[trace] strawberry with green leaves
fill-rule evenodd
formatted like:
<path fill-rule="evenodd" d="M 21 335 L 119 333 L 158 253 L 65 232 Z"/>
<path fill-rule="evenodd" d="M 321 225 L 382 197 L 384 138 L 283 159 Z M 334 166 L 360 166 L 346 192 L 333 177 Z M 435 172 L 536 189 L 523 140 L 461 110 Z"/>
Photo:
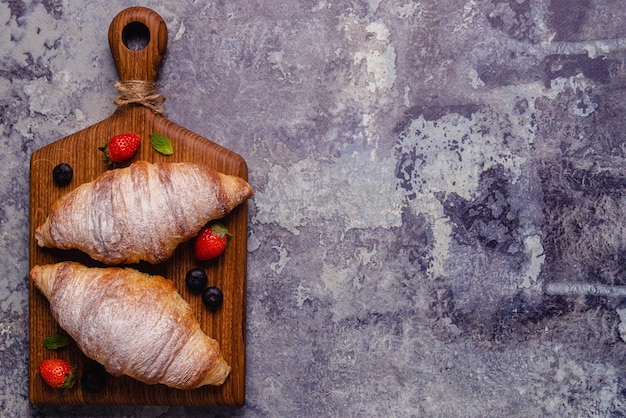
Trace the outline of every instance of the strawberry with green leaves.
<path fill-rule="evenodd" d="M 138 150 L 141 142 L 141 138 L 138 134 L 132 133 L 117 134 L 104 144 L 104 145 L 98 149 L 104 153 L 103 160 L 107 166 L 115 167 L 115 164 L 123 162 L 132 158 Z"/>
<path fill-rule="evenodd" d="M 197 260 L 204 261 L 210 260 L 219 257 L 224 251 L 226 247 L 228 239 L 232 237 L 233 235 L 229 233 L 227 228 L 223 225 L 219 223 L 212 223 L 202 229 L 195 239 L 194 251 L 194 255 Z"/>
<path fill-rule="evenodd" d="M 76 380 L 73 368 L 68 362 L 62 359 L 55 358 L 42 361 L 38 367 L 39 373 L 48 386 L 57 389 L 68 389 L 72 387 Z"/>

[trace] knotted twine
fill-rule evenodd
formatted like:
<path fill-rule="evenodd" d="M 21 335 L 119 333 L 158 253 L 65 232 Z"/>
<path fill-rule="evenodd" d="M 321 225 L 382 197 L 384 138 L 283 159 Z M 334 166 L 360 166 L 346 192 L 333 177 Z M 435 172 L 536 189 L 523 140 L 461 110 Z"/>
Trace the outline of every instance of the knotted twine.
<path fill-rule="evenodd" d="M 162 114 L 163 110 L 162 105 L 166 99 L 164 95 L 156 93 L 156 83 L 142 80 L 130 80 L 126 81 L 118 81 L 114 84 L 115 88 L 119 91 L 119 95 L 115 99 L 113 103 L 120 107 L 134 104 L 138 104 L 147 107 L 157 114 Z"/>

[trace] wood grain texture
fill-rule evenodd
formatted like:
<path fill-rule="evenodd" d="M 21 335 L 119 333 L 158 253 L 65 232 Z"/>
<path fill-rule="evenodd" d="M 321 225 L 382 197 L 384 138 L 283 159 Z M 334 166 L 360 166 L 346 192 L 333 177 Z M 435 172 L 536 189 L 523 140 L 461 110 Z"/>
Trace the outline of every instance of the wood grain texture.
<path fill-rule="evenodd" d="M 45 336 L 62 331 L 52 318 L 47 301 L 31 283 L 29 289 L 29 396 L 30 403 L 47 404 L 193 405 L 218 405 L 241 406 L 245 399 L 245 353 L 247 236 L 248 209 L 245 202 L 224 218 L 223 222 L 234 235 L 225 253 L 217 260 L 205 263 L 194 261 L 192 240 L 182 244 L 168 261 L 154 266 L 144 263 L 133 266 L 147 273 L 160 275 L 173 280 L 182 297 L 190 303 L 205 333 L 219 341 L 225 358 L 231 367 L 231 374 L 221 387 L 204 387 L 188 391 L 176 390 L 160 385 L 145 385 L 127 377 L 115 378 L 109 375 L 105 391 L 97 394 L 84 393 L 79 385 L 59 397 L 59 391 L 49 388 L 38 375 L 37 366 L 42 360 L 56 356 L 66 358 L 78 367 L 80 373 L 93 365 L 78 349 L 74 343 L 58 352 L 52 352 L 42 347 Z M 199 162 L 207 164 L 221 172 L 239 176 L 247 180 L 248 170 L 243 158 L 230 150 L 184 128 L 142 106 L 134 105 L 117 109 L 109 118 L 50 144 L 34 152 L 31 158 L 29 266 L 72 260 L 91 266 L 100 265 L 79 251 L 64 251 L 39 248 L 34 238 L 34 229 L 43 222 L 54 201 L 80 184 L 91 181 L 107 170 L 98 149 L 106 140 L 119 133 L 134 132 L 142 136 L 142 144 L 136 156 L 125 165 L 137 160 L 173 162 Z M 167 29 L 161 17 L 150 9 L 134 7 L 120 13 L 111 24 L 109 34 L 112 53 L 121 77 L 154 81 L 167 44 Z M 209 284 L 220 287 L 224 294 L 224 303 L 216 313 L 205 308 L 199 295 L 188 292 L 185 286 L 185 273 L 193 267 L 204 267 L 209 277 Z M 146 48 L 140 53 L 128 50 L 123 43 L 121 32 L 131 22 L 142 22 L 150 31 L 150 40 Z M 69 163 L 74 168 L 74 176 L 69 186 L 57 187 L 52 178 L 52 169 L 61 162 Z M 175 153 L 170 156 L 161 155 L 151 148 L 148 137 L 152 133 L 159 133 L 171 138 Z"/>

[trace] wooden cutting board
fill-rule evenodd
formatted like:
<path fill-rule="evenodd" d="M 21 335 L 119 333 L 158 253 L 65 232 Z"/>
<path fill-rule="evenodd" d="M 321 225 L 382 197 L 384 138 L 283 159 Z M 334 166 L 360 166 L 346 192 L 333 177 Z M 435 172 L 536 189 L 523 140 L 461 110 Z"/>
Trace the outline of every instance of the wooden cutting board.
<path fill-rule="evenodd" d="M 105 390 L 96 394 L 84 393 L 79 384 L 63 394 L 46 386 L 38 374 L 37 366 L 44 359 L 55 357 L 65 358 L 77 366 L 79 374 L 93 366 L 93 362 L 85 357 L 73 341 L 69 346 L 55 352 L 41 346 L 48 335 L 63 332 L 52 317 L 45 297 L 30 283 L 29 293 L 29 398 L 32 404 L 114 404 L 137 405 L 221 405 L 238 406 L 244 403 L 245 391 L 246 272 L 247 258 L 247 204 L 243 203 L 222 220 L 233 234 L 225 253 L 216 261 L 201 264 L 193 259 L 192 240 L 179 246 L 171 259 L 158 265 L 139 264 L 133 267 L 151 274 L 158 274 L 173 280 L 183 298 L 190 303 L 205 333 L 218 341 L 231 368 L 231 374 L 221 387 L 204 387 L 188 391 L 172 389 L 162 385 L 146 385 L 127 377 L 108 376 Z M 30 266 L 73 260 L 92 266 L 99 265 L 80 251 L 64 251 L 38 248 L 34 236 L 35 228 L 44 222 L 54 201 L 79 185 L 93 180 L 107 170 L 98 147 L 116 134 L 133 132 L 142 136 L 142 146 L 132 161 L 143 160 L 151 162 L 199 162 L 207 164 L 219 171 L 247 179 L 247 165 L 241 156 L 168 120 L 143 105 L 132 104 L 119 107 L 110 117 L 94 125 L 56 141 L 34 152 L 30 163 Z M 133 7 L 119 12 L 109 27 L 109 44 L 121 81 L 135 80 L 156 81 L 167 43 L 167 28 L 162 18 L 152 10 L 141 7 Z M 225 302 L 216 313 L 205 308 L 199 295 L 188 292 L 185 285 L 185 273 L 193 267 L 205 267 L 211 285 L 221 287 Z M 71 183 L 64 187 L 55 186 L 52 175 L 53 167 L 62 162 L 70 164 L 75 172 Z M 171 139 L 175 153 L 168 156 L 157 153 L 150 145 L 150 133 L 159 133 Z M 134 34 L 146 40 L 148 45 L 136 51 L 128 41 Z"/>

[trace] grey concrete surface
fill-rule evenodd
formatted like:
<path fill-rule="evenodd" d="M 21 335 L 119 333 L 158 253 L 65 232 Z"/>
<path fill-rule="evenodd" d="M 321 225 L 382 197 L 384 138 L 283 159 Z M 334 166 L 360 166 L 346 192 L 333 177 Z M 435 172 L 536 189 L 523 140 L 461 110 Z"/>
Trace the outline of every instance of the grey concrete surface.
<path fill-rule="evenodd" d="M 29 157 L 35 149 L 108 117 L 114 110 L 116 74 L 106 40 L 108 24 L 119 11 L 136 3 L 120 0 L 79 2 L 0 0 L 0 266 L 0 416 L 253 417 L 445 417 L 626 416 L 626 244 L 625 233 L 626 75 L 626 5 L 620 0 L 456 0 L 145 1 L 140 4 L 156 10 L 167 22 L 170 42 L 158 86 L 166 98 L 166 117 L 241 154 L 247 161 L 255 197 L 250 201 L 246 405 L 242 408 L 124 407 L 49 407 L 29 405 L 27 393 L 27 306 Z"/>

